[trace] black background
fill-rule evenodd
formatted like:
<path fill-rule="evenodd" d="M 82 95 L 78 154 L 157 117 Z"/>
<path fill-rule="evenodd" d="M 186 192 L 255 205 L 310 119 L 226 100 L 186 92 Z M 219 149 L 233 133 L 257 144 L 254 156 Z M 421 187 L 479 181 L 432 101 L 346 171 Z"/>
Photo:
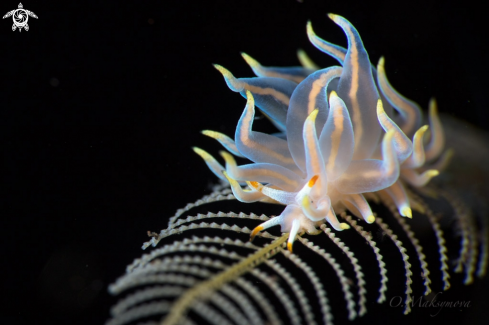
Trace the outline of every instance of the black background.
<path fill-rule="evenodd" d="M 23 2 L 24 8 L 35 12 L 40 19 L 29 18 L 29 32 L 11 32 L 12 18 L 0 21 L 0 145 L 3 163 L 0 186 L 4 193 L 0 196 L 2 264 L 1 324 L 92 324 L 101 324 L 109 317 L 108 308 L 117 300 L 107 294 L 107 285 L 124 272 L 126 265 L 141 254 L 140 245 L 147 240 L 146 230 L 159 231 L 177 209 L 209 192 L 209 185 L 216 180 L 190 148 L 195 145 L 216 153 L 219 146 L 198 132 L 205 128 L 232 135 L 246 100 L 229 90 L 211 63 L 220 63 L 238 77 L 252 77 L 251 71 L 239 54 L 243 50 L 265 65 L 288 66 L 297 65 L 295 51 L 302 47 L 321 67 L 338 64 L 309 44 L 305 30 L 307 20 L 311 20 L 317 34 L 328 41 L 346 46 L 346 39 L 342 31 L 325 16 L 329 12 L 342 15 L 356 26 L 374 63 L 384 54 L 389 80 L 400 92 L 426 107 L 430 96 L 436 96 L 440 110 L 483 128 L 489 124 L 486 98 L 488 79 L 486 14 L 477 2 L 457 1 L 295 1 L 110 1 L 90 2 L 66 0 L 45 2 L 35 1 Z M 3 14 L 17 7 L 16 1 L 2 1 L 0 8 Z M 385 308 L 384 312 L 401 314 L 401 309 Z M 266 121 L 259 120 L 256 127 L 266 127 Z"/>

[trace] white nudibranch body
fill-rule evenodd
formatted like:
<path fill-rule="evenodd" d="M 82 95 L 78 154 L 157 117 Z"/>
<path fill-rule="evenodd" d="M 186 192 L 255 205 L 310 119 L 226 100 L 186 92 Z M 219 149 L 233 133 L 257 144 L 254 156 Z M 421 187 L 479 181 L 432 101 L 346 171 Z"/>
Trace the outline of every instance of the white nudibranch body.
<path fill-rule="evenodd" d="M 292 243 L 300 232 L 316 233 L 320 225 L 327 221 L 337 232 L 349 228 L 348 224 L 340 222 L 335 214 L 346 209 L 369 224 L 376 220 L 364 195 L 379 192 L 393 201 L 402 216 L 412 218 L 411 204 L 405 189 L 406 184 L 417 187 L 425 186 L 449 160 L 452 152 L 444 150 L 444 136 L 434 100 L 430 101 L 429 120 L 431 128 L 431 139 L 424 139 L 428 125 L 421 126 L 422 115 L 418 105 L 399 94 L 388 82 L 384 69 L 384 58 L 380 59 L 376 70 L 371 64 L 358 32 L 345 18 L 330 14 L 330 18 L 343 29 L 348 39 L 348 49 L 327 42 L 315 35 L 309 22 L 307 28 L 308 37 L 314 46 L 338 60 L 341 65 L 318 70 L 302 51 L 298 56 L 304 67 L 264 67 L 246 53 L 242 55 L 256 74 L 256 78 L 236 78 L 225 68 L 215 64 L 231 90 L 238 92 L 248 101 L 236 128 L 234 140 L 224 134 L 207 130 L 202 133 L 218 140 L 228 151 L 220 152 L 226 163 L 225 168 L 203 149 L 194 148 L 216 176 L 230 183 L 234 196 L 242 202 L 270 202 L 286 205 L 283 213 L 263 223 L 253 230 L 251 239 L 262 230 L 280 224 L 282 232 L 289 232 L 288 249 L 292 251 Z M 255 114 L 255 104 L 282 133 L 273 135 L 252 131 L 252 125 Z M 249 159 L 252 163 L 238 166 L 231 154 Z M 436 160 L 436 170 L 426 165 Z"/>

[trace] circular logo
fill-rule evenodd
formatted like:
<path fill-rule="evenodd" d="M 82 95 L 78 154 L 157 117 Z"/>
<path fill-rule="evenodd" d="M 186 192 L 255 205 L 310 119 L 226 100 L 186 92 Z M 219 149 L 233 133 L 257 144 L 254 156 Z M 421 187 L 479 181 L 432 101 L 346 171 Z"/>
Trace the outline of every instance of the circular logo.
<path fill-rule="evenodd" d="M 13 20 L 16 26 L 18 27 L 22 27 L 26 25 L 28 20 L 28 16 L 25 10 L 23 9 L 18 9 L 14 12 L 13 16 Z"/>
<path fill-rule="evenodd" d="M 19 3 L 18 8 L 10 11 L 6 13 L 3 17 L 3 19 L 10 17 L 12 17 L 13 20 L 12 31 L 19 30 L 19 32 L 23 29 L 27 31 L 29 30 L 28 20 L 29 16 L 38 19 L 37 15 L 33 12 L 29 10 L 23 9 L 23 7 L 22 3 Z"/>

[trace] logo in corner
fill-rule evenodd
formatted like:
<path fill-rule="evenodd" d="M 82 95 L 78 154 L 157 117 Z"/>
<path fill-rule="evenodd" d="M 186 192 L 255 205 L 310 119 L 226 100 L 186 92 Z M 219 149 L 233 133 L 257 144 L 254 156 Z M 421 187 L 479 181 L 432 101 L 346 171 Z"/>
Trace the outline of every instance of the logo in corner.
<path fill-rule="evenodd" d="M 20 33 L 23 27 L 27 32 L 29 29 L 29 27 L 27 23 L 28 21 L 28 17 L 30 16 L 37 19 L 39 17 L 36 15 L 31 11 L 23 9 L 23 7 L 22 3 L 19 3 L 18 8 L 11 11 L 4 15 L 3 18 L 4 19 L 9 17 L 12 16 L 13 20 L 12 30 L 15 31 L 18 27 L 18 29 Z"/>

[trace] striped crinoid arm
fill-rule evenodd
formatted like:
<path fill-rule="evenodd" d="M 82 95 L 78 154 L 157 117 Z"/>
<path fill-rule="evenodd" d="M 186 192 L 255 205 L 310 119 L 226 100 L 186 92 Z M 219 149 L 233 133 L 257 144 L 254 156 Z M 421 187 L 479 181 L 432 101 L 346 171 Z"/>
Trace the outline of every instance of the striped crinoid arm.
<path fill-rule="evenodd" d="M 481 227 L 479 235 L 480 235 L 480 248 L 481 254 L 478 265 L 477 276 L 480 278 L 484 277 L 487 271 L 488 262 L 489 254 L 489 221 L 485 218 L 481 218 Z"/>
<path fill-rule="evenodd" d="M 423 211 L 423 213 L 427 218 L 433 230 L 437 243 L 439 256 L 440 268 L 441 273 L 442 271 L 443 290 L 448 290 L 450 287 L 450 283 L 449 281 L 450 277 L 448 264 L 447 248 L 443 230 L 441 228 L 440 222 L 428 205 L 428 204 L 423 201 L 419 195 L 408 189 L 409 196 L 419 202 L 420 206 Z"/>
<path fill-rule="evenodd" d="M 476 271 L 478 256 L 479 234 L 476 229 L 476 221 L 472 212 L 467 205 L 466 206 L 457 195 L 449 191 L 440 191 L 441 195 L 452 205 L 456 219 L 458 223 L 461 234 L 461 244 L 459 256 L 456 263 L 455 272 L 458 273 L 462 273 L 465 269 L 465 275 L 464 284 L 471 284 L 474 280 L 473 276 Z"/>
<path fill-rule="evenodd" d="M 376 217 L 375 221 L 382 230 L 392 241 L 396 246 L 401 254 L 405 269 L 406 284 L 405 295 L 406 293 L 406 298 L 404 302 L 404 314 L 407 314 L 411 312 L 412 288 L 411 284 L 413 283 L 412 278 L 413 274 L 411 270 L 411 265 L 409 261 L 409 256 L 406 252 L 406 249 L 403 244 L 393 232 L 387 224 L 383 222 L 383 221 L 380 217 Z"/>
<path fill-rule="evenodd" d="M 298 325 L 302 323 L 298 310 L 294 304 L 293 300 L 289 296 L 286 292 L 279 284 L 274 277 L 257 269 L 254 269 L 249 272 L 273 291 L 280 304 L 284 307 L 286 313 L 286 317 L 290 322 L 291 324 Z"/>
<path fill-rule="evenodd" d="M 265 263 L 284 279 L 287 284 L 293 291 L 300 305 L 301 310 L 305 318 L 306 323 L 312 325 L 316 324 L 314 318 L 314 314 L 311 308 L 310 303 L 305 293 L 302 289 L 298 281 L 294 279 L 292 275 L 282 266 L 274 260 L 267 260 Z"/>
<path fill-rule="evenodd" d="M 317 297 L 320 303 L 320 310 L 319 314 L 323 316 L 321 318 L 323 323 L 324 324 L 333 324 L 333 317 L 326 293 L 326 292 L 318 277 L 312 268 L 305 262 L 295 255 L 292 254 L 288 251 L 283 251 L 283 254 L 308 276 L 307 277 L 312 284 L 315 291 Z M 309 248 L 314 246 L 312 243 L 308 243 Z"/>
<path fill-rule="evenodd" d="M 376 257 L 380 271 L 381 278 L 379 290 L 379 296 L 377 300 L 378 304 L 384 302 L 386 298 L 385 293 L 387 290 L 387 281 L 388 283 L 387 271 L 383 257 L 380 252 L 380 250 L 377 246 L 376 242 L 373 239 L 371 233 L 367 232 L 358 224 L 357 220 L 353 220 L 351 216 L 350 216 L 343 212 L 342 216 L 368 243 L 372 248 Z"/>
<path fill-rule="evenodd" d="M 111 310 L 111 318 L 107 324 L 137 324 L 141 321 L 150 320 L 158 324 L 332 324 L 336 313 L 342 314 L 351 320 L 366 313 L 370 291 L 378 290 L 375 298 L 379 304 L 391 298 L 387 295 L 388 272 L 401 273 L 400 262 L 391 270 L 392 260 L 386 260 L 384 249 L 393 257 L 397 250 L 402 260 L 405 286 L 404 313 L 409 313 L 415 296 L 426 292 L 426 279 L 423 275 L 429 274 L 428 267 L 425 263 L 431 255 L 420 257 L 421 241 L 417 241 L 415 236 L 418 229 L 410 226 L 410 219 L 396 218 L 397 210 L 387 202 L 383 201 L 386 206 L 385 213 L 376 213 L 375 222 L 369 225 L 342 212 L 339 216 L 353 228 L 338 235 L 325 224 L 318 225 L 323 231 L 313 236 L 302 233 L 298 234 L 294 253 L 289 252 L 286 245 L 288 233 L 257 231 L 255 241 L 250 242 L 251 229 L 262 223 L 273 219 L 265 215 L 228 212 L 187 215 L 183 214 L 171 225 L 160 233 L 159 245 L 129 265 L 125 274 L 110 286 L 110 293 L 124 297 Z M 426 216 L 430 222 L 439 250 L 443 284 L 447 286 L 449 276 L 447 250 L 440 220 L 430 208 L 430 200 L 424 200 L 423 196 L 409 189 L 408 194 L 423 213 L 416 213 L 415 218 Z M 413 276 L 411 258 L 419 259 L 425 289 L 418 292 L 414 283 L 420 278 Z M 378 270 L 380 285 L 369 279 L 373 267 Z M 390 240 L 384 243 L 373 237 L 381 232 Z M 332 294 L 328 291 L 332 280 L 338 284 Z M 347 239 L 352 236 L 362 240 L 355 242 Z M 484 255 L 481 248 L 478 268 Z M 336 309 L 340 305 L 346 311 L 341 313 Z M 415 249 L 407 250 L 408 241 Z M 470 257 L 463 265 L 469 266 Z M 333 295 L 342 299 L 330 299 Z M 221 204 L 215 201 L 212 206 Z M 369 265 L 368 258 L 374 263 Z"/>
<path fill-rule="evenodd" d="M 238 214 L 231 212 L 227 213 L 219 212 L 216 214 L 210 212 L 206 214 L 199 214 L 195 216 L 188 216 L 184 218 L 183 217 L 169 225 L 168 228 L 161 230 L 159 234 L 151 235 L 152 239 L 144 243 L 141 249 L 145 249 L 150 246 L 156 247 L 163 238 L 180 233 L 187 230 L 191 230 L 199 228 L 216 228 L 228 229 L 229 225 L 225 224 L 219 225 L 215 223 L 209 223 L 202 222 L 198 224 L 196 222 L 204 219 L 219 218 L 237 218 L 259 220 L 266 221 L 270 219 L 264 215 L 258 216 L 254 214 L 247 215 L 242 213 Z M 251 231 L 247 228 L 240 229 L 235 227 L 233 230 L 249 233 Z"/>
<path fill-rule="evenodd" d="M 393 213 L 396 219 L 402 227 L 404 231 L 410 240 L 415 249 L 421 266 L 422 272 L 422 276 L 424 280 L 424 284 L 425 288 L 424 295 L 428 295 L 432 291 L 430 286 L 431 282 L 430 276 L 430 272 L 428 268 L 428 264 L 426 261 L 426 256 L 423 252 L 422 247 L 419 243 L 418 239 L 416 238 L 414 233 L 411 229 L 408 223 L 394 210 Z"/>
<path fill-rule="evenodd" d="M 237 286 L 241 289 L 257 303 L 260 307 L 265 319 L 269 320 L 270 323 L 277 324 L 281 324 L 280 317 L 273 307 L 268 302 L 266 298 L 259 289 L 255 285 L 248 281 L 242 278 L 238 278 L 235 282 Z M 258 324 L 264 320 L 260 320 L 257 324 Z"/>
<path fill-rule="evenodd" d="M 268 220 L 266 216 L 229 213 L 208 214 L 182 218 L 165 232 L 165 237 L 160 239 L 164 241 L 173 236 L 184 236 L 183 240 L 174 240 L 156 249 L 136 260 L 127 268 L 126 274 L 117 280 L 110 288 L 111 293 L 120 295 L 126 293 L 126 298 L 111 309 L 112 318 L 107 324 L 122 324 L 131 323 L 140 318 L 161 318 L 157 323 L 166 324 L 186 323 L 231 324 L 278 324 L 282 323 L 301 324 L 318 324 L 318 310 L 314 311 L 310 305 L 310 290 L 302 290 L 303 280 L 297 281 L 288 270 L 293 266 L 310 282 L 320 306 L 321 322 L 332 323 L 332 317 L 324 285 L 314 269 L 298 256 L 285 251 L 286 260 L 276 260 L 274 256 L 284 249 L 287 235 L 277 237 L 265 232 L 258 233 L 257 238 L 267 243 L 263 247 L 244 240 L 232 239 L 228 237 L 190 236 L 190 233 L 202 233 L 208 230 L 218 230 L 219 235 L 227 233 L 231 237 L 233 232 L 242 236 L 249 236 L 250 230 L 246 227 L 213 222 L 198 222 L 204 219 L 234 218 L 249 222 Z M 255 286 L 257 280 L 268 289 Z M 273 307 L 277 304 L 283 306 L 277 310 Z M 341 265 L 336 265 L 337 269 L 341 271 Z M 277 282 L 277 277 L 283 280 Z"/>
<path fill-rule="evenodd" d="M 431 285 L 430 273 L 426 259 L 426 255 L 423 253 L 423 249 L 415 235 L 410 226 L 406 221 L 399 213 L 394 202 L 389 197 L 381 195 L 382 199 L 394 217 L 401 226 L 415 250 L 421 267 L 422 273 L 422 277 L 424 280 L 424 284 L 425 288 L 424 295 L 428 295 L 431 291 L 430 283 Z M 418 202 L 414 200 L 410 200 L 413 202 Z"/>
<path fill-rule="evenodd" d="M 254 275 L 273 286 L 274 282 L 265 274 L 253 268 L 283 249 L 282 245 L 288 237 L 283 236 L 276 239 L 271 243 L 262 248 L 247 242 L 216 237 L 198 237 L 194 236 L 162 247 L 143 257 L 129 269 L 130 271 L 110 287 L 111 293 L 118 293 L 149 284 L 172 284 L 158 289 L 150 288 L 131 295 L 112 309 L 113 317 L 108 324 L 122 324 L 131 321 L 137 315 L 149 316 L 149 312 L 141 313 L 148 308 L 145 299 L 165 298 L 176 294 L 178 298 L 173 301 L 171 309 L 160 309 L 160 314 L 170 311 L 164 320 L 167 324 L 178 323 L 185 319 L 187 314 L 190 310 L 211 323 L 247 323 L 252 319 L 256 319 L 257 315 L 252 304 L 240 299 L 236 304 L 241 307 L 235 310 L 235 306 L 228 301 L 244 296 L 243 293 L 234 294 L 230 299 L 229 293 L 239 289 L 228 287 L 243 274 L 249 271 Z M 238 247 L 247 251 L 252 250 L 251 254 L 243 256 L 233 251 L 222 248 L 216 248 L 221 246 Z M 175 254 L 199 254 L 196 256 L 175 257 L 171 258 Z M 287 304 L 291 301 L 280 294 L 280 299 Z M 208 303 L 220 306 L 219 310 L 211 306 L 207 306 Z M 210 256 L 216 256 L 217 258 L 202 257 L 199 255 Z M 247 321 L 244 315 L 248 315 L 251 319 Z M 292 315 L 295 309 L 289 308 Z M 175 284 L 181 288 L 175 289 Z M 137 304 L 132 308 L 128 307 Z"/>
<path fill-rule="evenodd" d="M 224 200 L 232 200 L 236 198 L 232 194 L 231 189 L 227 186 L 223 187 L 218 185 L 214 189 L 212 193 L 204 196 L 198 200 L 192 203 L 188 203 L 184 208 L 178 209 L 175 215 L 170 218 L 169 225 L 173 225 L 181 215 L 193 208 L 201 205 L 219 201 Z"/>
<path fill-rule="evenodd" d="M 320 247 L 316 245 L 312 242 L 305 238 L 299 238 L 300 241 L 310 249 L 321 256 L 334 270 L 341 284 L 342 289 L 345 299 L 347 303 L 348 316 L 350 320 L 353 320 L 357 314 L 355 310 L 356 305 L 352 294 L 350 290 L 350 286 L 349 282 L 344 273 L 340 265 L 333 256 Z M 329 306 L 325 313 L 324 312 L 325 318 L 329 313 Z M 328 316 L 327 318 L 330 322 L 332 320 L 332 316 Z"/>
<path fill-rule="evenodd" d="M 364 274 L 359 264 L 357 259 L 352 251 L 350 251 L 349 247 L 344 244 L 325 224 L 320 227 L 324 232 L 342 251 L 346 255 L 350 261 L 354 268 L 355 276 L 357 280 L 358 291 L 359 301 L 359 308 L 358 315 L 363 316 L 367 312 L 366 305 L 366 292 L 365 285 Z"/>

